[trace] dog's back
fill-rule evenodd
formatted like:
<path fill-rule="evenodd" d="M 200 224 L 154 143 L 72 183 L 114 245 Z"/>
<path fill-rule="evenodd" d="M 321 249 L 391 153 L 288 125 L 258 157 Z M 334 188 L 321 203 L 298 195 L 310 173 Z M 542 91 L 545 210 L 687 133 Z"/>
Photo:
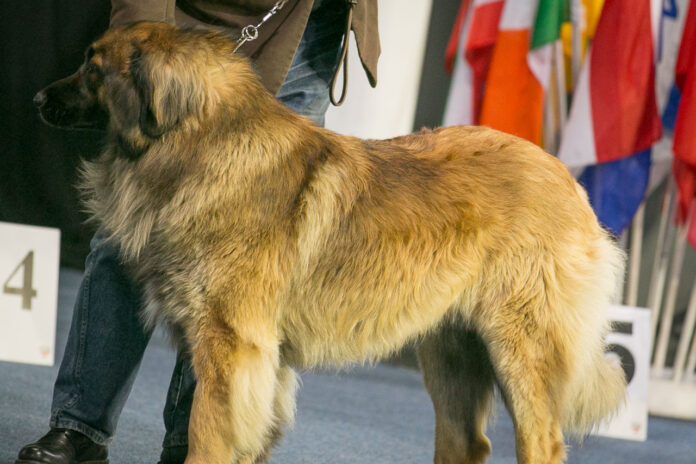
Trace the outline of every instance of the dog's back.
<path fill-rule="evenodd" d="M 307 188 L 307 217 L 337 215 L 331 219 L 311 222 L 327 228 L 321 233 L 313 228 L 305 250 L 298 248 L 304 264 L 295 275 L 284 321 L 290 356 L 302 366 L 378 358 L 402 346 L 409 339 L 425 336 L 421 362 L 440 421 L 452 427 L 450 411 L 463 396 L 444 401 L 454 385 L 460 384 L 462 396 L 469 391 L 468 420 L 454 421 L 457 436 L 480 436 L 495 377 L 520 428 L 528 432 L 518 434 L 518 448 L 527 450 L 523 462 L 555 462 L 565 457 L 561 429 L 582 433 L 618 408 L 625 386 L 622 370 L 603 359 L 604 336 L 607 329 L 606 309 L 614 296 L 624 257 L 598 223 L 583 191 L 560 162 L 529 142 L 485 128 L 463 127 L 427 131 L 386 141 L 357 142 L 350 138 L 328 157 L 323 170 L 336 179 L 353 179 L 345 194 L 353 200 L 342 209 L 320 210 L 327 200 L 312 200 L 317 192 L 346 192 L 331 186 L 320 170 Z M 463 344 L 473 329 L 487 350 L 482 354 L 465 353 L 440 333 L 459 333 Z M 489 367 L 490 376 L 453 375 L 459 368 L 442 361 L 442 357 Z M 463 450 L 455 441 L 439 447 L 439 452 L 456 457 Z M 482 454 L 487 442 L 479 437 L 468 445 Z M 335 173 L 347 165 L 345 176 Z"/>

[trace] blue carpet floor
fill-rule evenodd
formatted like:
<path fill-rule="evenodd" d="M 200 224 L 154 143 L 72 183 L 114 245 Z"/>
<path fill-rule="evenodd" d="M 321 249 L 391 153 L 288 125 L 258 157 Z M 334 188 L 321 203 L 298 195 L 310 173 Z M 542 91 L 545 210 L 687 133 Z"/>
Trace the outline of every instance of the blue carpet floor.
<path fill-rule="evenodd" d="M 412 370 L 385 365 L 372 368 L 359 367 L 344 373 L 304 373 L 298 399 L 298 410 L 295 429 L 287 434 L 273 455 L 272 463 L 353 464 L 432 463 L 434 419 L 430 402 L 418 373 Z M 154 336 L 148 349 L 132 394 L 121 417 L 117 433 L 110 447 L 110 459 L 113 464 L 155 464 L 163 435 L 161 412 L 175 357 L 162 336 Z M 0 464 L 12 464 L 21 446 L 39 437 L 47 430 L 52 385 L 58 369 L 0 362 Z M 569 463 L 615 464 L 696 464 L 696 423 L 650 417 L 649 440 L 643 443 L 588 436 L 581 446 L 573 445 L 569 451 Z M 510 464 L 515 462 L 514 439 L 511 419 L 500 405 L 488 434 L 494 447 L 490 463 Z M 63 270 L 61 274 L 58 318 L 57 359 L 61 358 L 80 275 L 76 271 Z"/>

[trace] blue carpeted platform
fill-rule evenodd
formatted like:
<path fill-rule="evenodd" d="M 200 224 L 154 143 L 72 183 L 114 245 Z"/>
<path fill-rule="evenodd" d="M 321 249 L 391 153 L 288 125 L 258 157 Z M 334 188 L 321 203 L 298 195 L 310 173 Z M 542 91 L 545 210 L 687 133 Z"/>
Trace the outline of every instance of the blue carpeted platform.
<path fill-rule="evenodd" d="M 298 411 L 295 430 L 287 435 L 275 452 L 272 462 L 278 464 L 301 463 L 333 464 L 432 463 L 434 420 L 431 405 L 418 372 L 380 364 L 374 368 L 359 367 L 344 373 L 305 373 L 298 397 Z M 149 347 L 132 394 L 122 416 L 117 434 L 110 448 L 111 462 L 117 464 L 156 463 L 163 434 L 161 412 L 174 358 L 163 336 L 156 336 Z M 21 445 L 37 438 L 47 430 L 52 386 L 57 369 L 0 362 L 0 464 L 12 464 Z M 652 418 L 649 424 L 649 440 L 644 443 L 588 437 L 581 446 L 573 445 L 569 452 L 569 463 L 616 464 L 696 464 L 696 423 Z M 488 434 L 493 444 L 491 463 L 506 464 L 515 462 L 514 441 L 511 419 L 502 407 L 498 407 L 495 421 Z M 80 273 L 64 269 L 61 273 L 58 324 L 58 355 L 60 359 L 70 320 L 73 301 L 80 281 Z"/>

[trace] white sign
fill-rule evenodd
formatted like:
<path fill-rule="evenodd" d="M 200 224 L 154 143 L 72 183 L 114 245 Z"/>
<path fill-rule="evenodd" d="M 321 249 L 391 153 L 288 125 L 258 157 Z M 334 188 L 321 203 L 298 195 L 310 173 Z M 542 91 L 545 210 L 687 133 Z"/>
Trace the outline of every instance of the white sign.
<path fill-rule="evenodd" d="M 648 411 L 648 392 L 650 345 L 650 313 L 649 309 L 623 306 L 614 306 L 610 308 L 609 316 L 613 322 L 613 331 L 607 335 L 606 339 L 609 350 L 608 356 L 616 357 L 620 361 L 625 373 L 628 382 L 625 403 L 614 418 L 610 422 L 602 424 L 598 429 L 597 434 L 609 437 L 641 441 L 645 441 L 647 437 Z"/>
<path fill-rule="evenodd" d="M 58 284 L 60 233 L 58 229 L 12 224 L 0 222 L 0 360 L 45 365 L 53 365 L 54 361 Z"/>

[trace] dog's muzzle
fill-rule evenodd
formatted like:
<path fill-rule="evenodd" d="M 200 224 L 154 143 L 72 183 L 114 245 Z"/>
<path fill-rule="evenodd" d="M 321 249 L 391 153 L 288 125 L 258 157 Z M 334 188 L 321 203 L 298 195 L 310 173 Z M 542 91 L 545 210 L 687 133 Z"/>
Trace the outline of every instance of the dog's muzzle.
<path fill-rule="evenodd" d="M 34 105 L 38 108 L 40 109 L 46 102 L 47 98 L 45 93 L 42 89 L 34 96 L 33 101 Z"/>
<path fill-rule="evenodd" d="M 47 124 L 56 128 L 99 130 L 105 129 L 108 122 L 108 115 L 99 106 L 95 98 L 87 94 L 81 86 L 79 75 L 75 74 L 52 84 L 41 90 L 34 96 L 33 103 L 38 108 L 41 119 Z"/>

